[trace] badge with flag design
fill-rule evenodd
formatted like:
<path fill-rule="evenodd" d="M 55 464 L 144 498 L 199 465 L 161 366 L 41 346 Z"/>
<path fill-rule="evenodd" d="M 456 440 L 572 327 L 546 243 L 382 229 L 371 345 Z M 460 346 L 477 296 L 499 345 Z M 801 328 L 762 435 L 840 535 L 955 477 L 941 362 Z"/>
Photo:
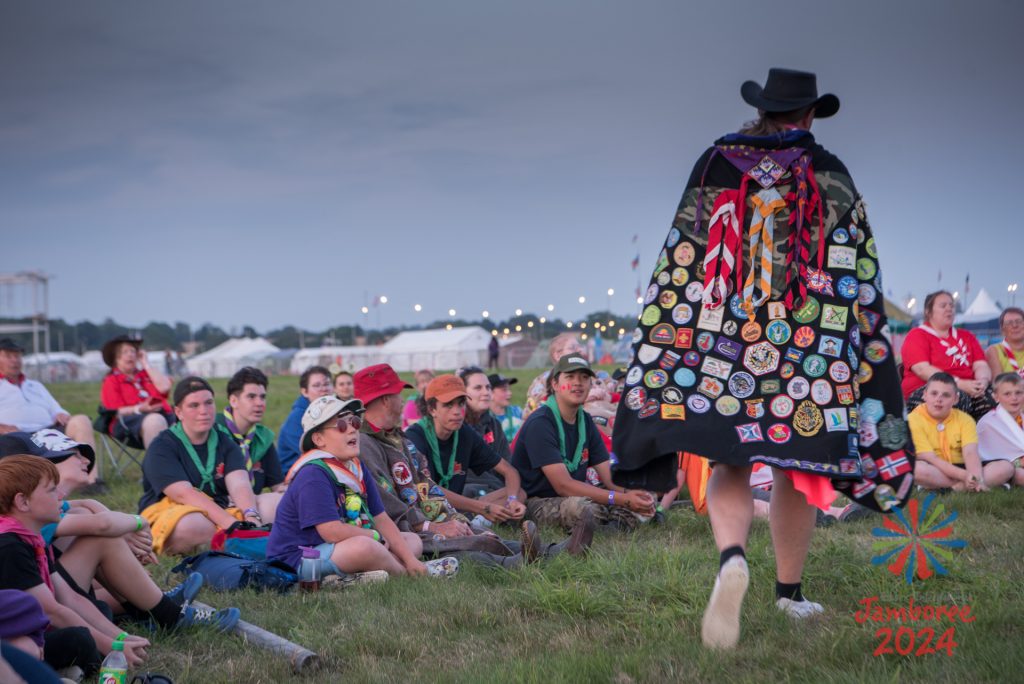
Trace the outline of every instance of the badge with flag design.
<path fill-rule="evenodd" d="M 904 451 L 900 450 L 882 458 L 875 460 L 879 473 L 884 480 L 889 480 L 899 475 L 910 472 L 911 466 Z"/>

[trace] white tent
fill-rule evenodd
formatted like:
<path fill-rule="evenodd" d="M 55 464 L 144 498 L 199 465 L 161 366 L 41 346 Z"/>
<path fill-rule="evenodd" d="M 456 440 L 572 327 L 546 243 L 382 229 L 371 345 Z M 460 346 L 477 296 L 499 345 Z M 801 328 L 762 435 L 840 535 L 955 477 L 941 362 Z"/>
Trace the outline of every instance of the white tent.
<path fill-rule="evenodd" d="M 477 325 L 450 329 L 441 329 L 401 332 L 380 348 L 382 361 L 388 363 L 397 371 L 412 371 L 424 368 L 443 370 L 449 370 L 468 365 L 484 365 L 487 361 L 487 351 L 492 335 Z"/>
<path fill-rule="evenodd" d="M 369 346 L 325 346 L 301 349 L 295 353 L 291 360 L 289 369 L 292 374 L 299 375 L 311 366 L 318 365 L 329 368 L 336 365 L 345 370 L 353 371 L 379 362 L 381 347 Z"/>
<path fill-rule="evenodd" d="M 976 323 L 990 321 L 999 317 L 1001 309 L 983 287 L 974 300 L 961 315 L 957 317 L 957 324 L 972 323 Z"/>
<path fill-rule="evenodd" d="M 263 338 L 239 338 L 229 339 L 220 345 L 187 360 L 188 372 L 205 377 L 228 377 L 248 363 L 276 352 L 280 349 Z"/>
<path fill-rule="evenodd" d="M 49 353 L 31 354 L 23 356 L 23 368 L 26 375 L 45 383 L 65 382 L 78 380 L 80 371 L 82 367 L 82 358 L 72 352 L 47 352 Z"/>

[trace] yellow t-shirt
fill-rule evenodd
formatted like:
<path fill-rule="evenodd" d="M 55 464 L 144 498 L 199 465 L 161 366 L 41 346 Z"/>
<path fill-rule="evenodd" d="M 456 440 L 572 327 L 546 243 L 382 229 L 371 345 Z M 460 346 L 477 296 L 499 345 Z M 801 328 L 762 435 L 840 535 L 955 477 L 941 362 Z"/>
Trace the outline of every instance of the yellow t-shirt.
<path fill-rule="evenodd" d="M 957 465 L 963 464 L 963 447 L 969 444 L 978 442 L 975 420 L 968 414 L 953 408 L 948 418 L 942 422 L 943 430 L 939 430 L 937 421 L 930 417 L 924 404 L 921 404 L 908 415 L 908 421 L 916 452 L 931 452 L 950 463 Z"/>

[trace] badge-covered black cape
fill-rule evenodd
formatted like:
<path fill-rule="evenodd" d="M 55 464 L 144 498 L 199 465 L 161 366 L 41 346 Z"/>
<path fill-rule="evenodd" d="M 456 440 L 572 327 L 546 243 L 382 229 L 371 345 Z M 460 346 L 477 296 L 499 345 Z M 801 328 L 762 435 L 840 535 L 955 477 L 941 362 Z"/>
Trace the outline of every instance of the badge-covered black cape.
<path fill-rule="evenodd" d="M 675 486 L 676 452 L 692 452 L 716 462 L 738 465 L 756 463 L 827 476 L 839 490 L 871 509 L 886 511 L 905 502 L 911 489 L 914 458 L 893 354 L 885 335 L 884 296 L 876 246 L 861 199 L 845 166 L 804 131 L 792 131 L 782 136 L 750 137 L 734 134 L 718 140 L 696 163 L 647 289 L 613 437 L 617 483 L 663 491 Z"/>

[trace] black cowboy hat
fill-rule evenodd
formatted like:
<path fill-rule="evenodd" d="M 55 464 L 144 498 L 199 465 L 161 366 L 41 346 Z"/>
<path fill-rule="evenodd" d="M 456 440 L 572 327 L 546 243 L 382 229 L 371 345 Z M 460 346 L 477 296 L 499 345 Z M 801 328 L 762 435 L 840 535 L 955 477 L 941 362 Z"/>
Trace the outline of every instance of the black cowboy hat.
<path fill-rule="evenodd" d="M 745 102 L 762 111 L 772 113 L 791 111 L 813 106 L 815 110 L 814 118 L 827 118 L 836 114 L 840 107 L 839 99 L 833 94 L 829 93 L 819 97 L 817 92 L 816 77 L 815 73 L 779 68 L 771 68 L 764 88 L 754 81 L 746 81 L 741 87 L 741 94 Z"/>
<path fill-rule="evenodd" d="M 131 336 L 121 334 L 104 343 L 101 352 L 103 360 L 108 367 L 114 368 L 116 363 L 116 353 L 119 345 L 123 343 L 127 343 L 136 347 L 137 349 L 141 347 L 143 343 L 143 338 L 136 336 Z"/>

